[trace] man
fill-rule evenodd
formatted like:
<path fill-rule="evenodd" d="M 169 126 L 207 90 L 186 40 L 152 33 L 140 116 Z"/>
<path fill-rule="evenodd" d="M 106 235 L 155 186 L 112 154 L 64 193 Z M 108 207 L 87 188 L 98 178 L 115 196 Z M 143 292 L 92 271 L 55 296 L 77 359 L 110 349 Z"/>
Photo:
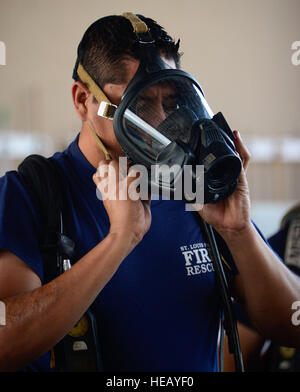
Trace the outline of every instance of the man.
<path fill-rule="evenodd" d="M 0 369 L 5 370 L 17 370 L 21 369 L 48 370 L 50 365 L 49 350 L 66 335 L 91 304 L 99 324 L 100 348 L 106 371 L 217 371 L 217 342 L 220 301 L 215 287 L 213 270 L 208 268 L 202 273 L 189 274 L 187 266 L 210 263 L 210 258 L 193 249 L 206 249 L 207 245 L 193 213 L 185 211 L 184 202 L 156 200 L 151 202 L 139 200 L 97 200 L 95 184 L 103 191 L 101 167 L 107 164 L 117 170 L 122 150 L 115 136 L 112 121 L 96 115 L 100 104 L 76 74 L 72 92 L 75 109 L 82 122 L 80 134 L 65 152 L 55 154 L 54 159 L 64 175 L 63 191 L 69 201 L 65 209 L 66 229 L 77 246 L 72 268 L 45 285 L 38 236 L 43 229 L 41 213 L 31 200 L 18 174 L 14 172 L 7 173 L 0 181 L 0 249 L 0 298 L 6 306 L 6 326 L 0 327 Z M 249 193 L 245 175 L 250 156 L 239 135 L 236 131 L 236 147 L 244 166 L 236 191 L 227 199 L 215 205 L 205 205 L 198 214 L 214 227 L 225 242 L 221 251 L 231 253 L 238 271 L 234 283 L 235 291 L 254 325 L 265 335 L 299 343 L 299 334 L 290 327 L 291 312 L 289 306 L 297 297 L 299 290 L 299 280 L 285 268 L 258 233 L 250 221 Z M 122 16 L 111 16 L 99 20 L 89 27 L 79 46 L 79 60 L 113 104 L 118 105 L 125 89 L 137 70 L 139 63 L 139 47 L 130 22 Z M 151 30 L 162 59 L 172 67 L 179 67 L 178 47 L 160 26 L 150 19 L 142 18 Z M 94 130 L 105 146 L 112 159 L 109 164 L 89 130 Z M 133 182 L 134 177 L 125 177 L 122 181 Z M 274 302 L 274 292 L 280 294 Z M 108 175 L 109 183 L 114 180 Z"/>

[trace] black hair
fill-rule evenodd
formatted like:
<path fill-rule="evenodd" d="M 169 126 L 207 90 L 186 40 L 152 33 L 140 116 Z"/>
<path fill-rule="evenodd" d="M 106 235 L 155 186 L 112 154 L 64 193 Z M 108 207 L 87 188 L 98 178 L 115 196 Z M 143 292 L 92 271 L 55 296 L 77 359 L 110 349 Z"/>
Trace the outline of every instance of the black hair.
<path fill-rule="evenodd" d="M 76 81 L 80 80 L 76 72 L 79 61 L 89 74 L 102 89 L 106 83 L 111 83 L 120 84 L 125 82 L 126 78 L 126 67 L 124 67 L 124 61 L 128 58 L 139 59 L 139 47 L 137 37 L 129 20 L 122 16 L 113 15 L 101 18 L 94 22 L 86 31 L 78 47 L 77 58 L 72 78 Z M 180 67 L 179 41 L 176 43 L 157 22 L 149 18 L 139 15 L 139 18 L 146 23 L 161 55 L 174 60 L 177 68 Z"/>

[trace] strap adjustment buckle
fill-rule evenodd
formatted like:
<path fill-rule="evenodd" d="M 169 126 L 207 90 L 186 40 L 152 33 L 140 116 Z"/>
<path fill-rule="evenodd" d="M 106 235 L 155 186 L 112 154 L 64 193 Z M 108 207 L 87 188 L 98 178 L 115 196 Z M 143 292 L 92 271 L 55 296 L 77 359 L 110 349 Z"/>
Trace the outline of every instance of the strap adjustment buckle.
<path fill-rule="evenodd" d="M 98 113 L 99 116 L 112 120 L 113 120 L 114 115 L 117 108 L 117 105 L 115 105 L 111 103 L 103 101 L 102 101 L 99 106 Z"/>

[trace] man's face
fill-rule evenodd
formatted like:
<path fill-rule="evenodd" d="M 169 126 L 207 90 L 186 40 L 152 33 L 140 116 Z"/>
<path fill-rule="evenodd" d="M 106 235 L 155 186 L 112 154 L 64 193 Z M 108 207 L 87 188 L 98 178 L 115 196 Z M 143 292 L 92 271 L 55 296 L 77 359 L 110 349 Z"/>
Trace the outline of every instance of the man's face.
<path fill-rule="evenodd" d="M 97 114 L 99 107 L 99 103 L 95 103 L 91 94 L 88 104 L 88 120 L 93 128 L 99 136 L 112 156 L 112 157 L 116 159 L 123 154 L 122 149 L 115 136 L 113 128 L 113 120 L 103 118 Z M 155 110 L 161 117 L 159 122 L 164 120 L 170 107 L 174 104 L 173 99 L 174 92 L 171 87 L 164 83 L 145 90 L 144 102 L 141 103 L 144 105 L 155 105 Z M 112 103 L 118 106 L 120 104 L 122 96 L 132 78 L 134 77 L 139 65 L 139 61 L 135 60 L 126 60 L 125 64 L 127 72 L 126 82 L 123 84 L 106 84 L 103 89 L 106 95 Z M 168 60 L 162 58 L 167 64 L 173 68 L 176 68 L 174 60 Z M 159 124 L 152 124 L 153 127 Z"/>
<path fill-rule="evenodd" d="M 153 127 L 155 128 L 169 116 L 173 111 L 177 109 L 178 96 L 176 87 L 169 82 L 160 82 L 142 91 L 139 95 L 136 100 L 137 100 L 135 107 L 135 113 L 141 118 Z"/>

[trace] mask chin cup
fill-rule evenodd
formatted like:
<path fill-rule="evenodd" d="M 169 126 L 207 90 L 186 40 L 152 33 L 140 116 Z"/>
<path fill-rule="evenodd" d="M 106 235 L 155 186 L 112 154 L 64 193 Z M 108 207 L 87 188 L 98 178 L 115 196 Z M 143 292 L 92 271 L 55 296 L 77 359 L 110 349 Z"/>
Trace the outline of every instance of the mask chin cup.
<path fill-rule="evenodd" d="M 184 166 L 190 164 L 195 158 L 193 154 L 187 145 L 176 139 L 163 149 L 161 151 L 157 156 L 155 168 L 154 173 L 154 177 L 151 178 L 155 183 L 165 189 L 169 189 L 172 193 L 177 187 L 179 181 L 179 184 L 182 180 Z"/>
<path fill-rule="evenodd" d="M 186 153 L 183 148 L 179 145 L 177 141 L 173 141 L 160 152 L 157 157 L 156 162 L 158 166 L 166 165 L 170 166 L 177 165 L 181 167 L 182 167 L 186 159 Z"/>

